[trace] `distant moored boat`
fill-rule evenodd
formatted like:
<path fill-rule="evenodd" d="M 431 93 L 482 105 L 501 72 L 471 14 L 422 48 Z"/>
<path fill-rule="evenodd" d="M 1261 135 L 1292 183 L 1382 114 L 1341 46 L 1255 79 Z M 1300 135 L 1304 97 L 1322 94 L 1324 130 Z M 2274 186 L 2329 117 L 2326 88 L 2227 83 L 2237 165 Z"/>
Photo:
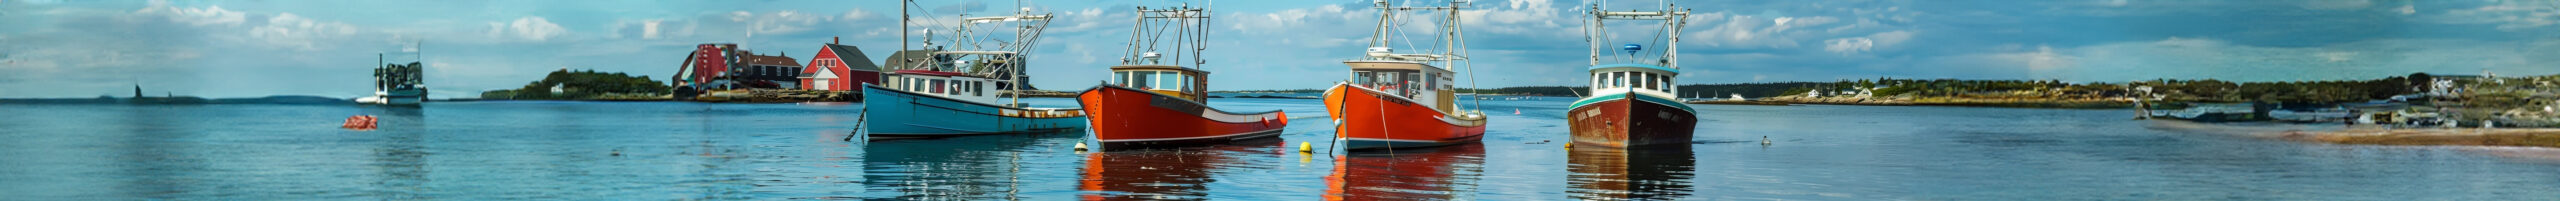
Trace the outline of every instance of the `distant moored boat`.
<path fill-rule="evenodd" d="M 357 103 L 387 105 L 417 105 L 426 101 L 428 91 L 423 86 L 423 67 L 422 60 L 405 64 L 388 63 L 382 62 L 381 56 L 378 55 L 378 62 L 373 74 L 376 82 L 374 95 L 356 99 Z"/>

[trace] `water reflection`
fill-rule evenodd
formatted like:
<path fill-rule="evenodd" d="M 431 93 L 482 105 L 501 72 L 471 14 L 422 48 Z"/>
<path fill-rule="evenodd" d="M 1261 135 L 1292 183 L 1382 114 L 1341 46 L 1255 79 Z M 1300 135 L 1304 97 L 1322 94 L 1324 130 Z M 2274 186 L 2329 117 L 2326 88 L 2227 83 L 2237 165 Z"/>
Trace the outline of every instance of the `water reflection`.
<path fill-rule="evenodd" d="M 1691 190 L 1691 181 L 1695 178 L 1696 160 L 1690 146 L 1666 146 L 1661 147 L 1618 149 L 1596 148 L 1571 149 L 1569 157 L 1568 193 L 1573 199 L 1586 200 L 1675 200 L 1688 195 Z"/>
<path fill-rule="evenodd" d="M 1249 154 L 1279 154 L 1269 151 L 1279 147 L 1280 138 L 1265 138 L 1231 143 L 1237 145 L 1171 150 L 1151 150 L 1095 153 L 1087 154 L 1078 189 L 1088 193 L 1081 197 L 1086 200 L 1201 200 L 1207 198 L 1207 183 L 1214 181 L 1213 176 L 1225 167 L 1242 165 L 1246 162 L 1243 158 Z"/>
<path fill-rule="evenodd" d="M 945 138 L 872 141 L 865 145 L 864 173 L 868 192 L 890 191 L 898 193 L 900 199 L 942 199 L 985 200 L 994 199 L 1017 200 L 1022 198 L 1015 197 L 1024 178 L 1032 175 L 1025 175 L 1022 168 L 1028 160 L 1021 154 L 1034 145 L 1049 141 L 1072 141 L 1076 135 L 1062 133 L 973 136 Z"/>
<path fill-rule="evenodd" d="M 197 176 L 193 170 L 207 169 L 209 163 L 205 156 L 186 151 L 198 148 L 199 144 L 187 143 L 172 143 L 196 138 L 192 135 L 186 135 L 196 121 L 160 113 L 175 108 L 197 108 L 201 106 L 161 106 L 155 105 L 118 108 L 124 110 L 116 119 L 124 121 L 117 124 L 121 131 L 111 131 L 105 135 L 123 135 L 112 141 L 116 147 L 108 149 L 119 152 L 110 168 L 116 168 L 114 175 L 131 175 L 114 188 L 124 191 L 113 195 L 131 195 L 152 199 L 174 199 L 188 197 L 188 193 L 200 192 L 207 183 L 190 179 Z"/>
<path fill-rule="evenodd" d="M 1326 196 L 1327 200 L 1446 200 L 1459 199 L 1458 193 L 1472 193 L 1473 189 L 1454 189 L 1463 186 L 1472 186 L 1482 172 L 1484 160 L 1484 144 L 1468 144 L 1426 149 L 1400 150 L 1389 152 L 1365 152 L 1348 154 L 1336 162 L 1334 172 L 1326 178 L 1328 185 Z"/>
<path fill-rule="evenodd" d="M 424 115 L 419 107 L 373 107 L 367 109 L 367 113 L 376 114 L 378 127 L 373 135 L 383 138 L 372 151 L 374 172 L 382 177 L 376 183 L 382 190 L 378 195 L 388 200 L 414 200 L 427 198 L 423 193 L 429 190 L 425 186 L 429 181 L 426 157 L 431 154 L 425 151 L 423 136 L 427 134 Z"/>

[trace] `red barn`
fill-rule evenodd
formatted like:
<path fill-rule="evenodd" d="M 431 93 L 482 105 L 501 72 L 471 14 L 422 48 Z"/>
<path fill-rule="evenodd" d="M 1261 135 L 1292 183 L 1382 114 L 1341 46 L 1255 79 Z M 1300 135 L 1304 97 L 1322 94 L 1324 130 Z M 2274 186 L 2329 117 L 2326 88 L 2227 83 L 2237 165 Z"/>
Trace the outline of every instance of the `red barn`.
<path fill-rule="evenodd" d="M 802 89 L 836 91 L 847 91 L 856 89 L 862 84 L 878 84 L 880 77 L 880 68 L 870 62 L 869 58 L 854 46 L 831 43 L 825 45 L 802 72 L 799 77 Z"/>

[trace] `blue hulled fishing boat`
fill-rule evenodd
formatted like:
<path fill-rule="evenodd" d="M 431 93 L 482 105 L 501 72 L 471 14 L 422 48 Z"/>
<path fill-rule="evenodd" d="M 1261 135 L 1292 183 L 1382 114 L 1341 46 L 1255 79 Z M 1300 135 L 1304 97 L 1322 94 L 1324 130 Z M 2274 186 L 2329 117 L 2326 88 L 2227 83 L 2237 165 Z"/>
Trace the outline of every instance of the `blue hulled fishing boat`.
<path fill-rule="evenodd" d="M 873 139 L 896 138 L 922 138 L 976 135 L 1042 133 L 1083 130 L 1087 121 L 1082 110 L 1067 108 L 1032 108 L 1019 102 L 1019 92 L 1035 90 L 1027 84 L 1027 77 L 1021 74 L 1029 50 L 1052 17 L 1048 14 L 1033 14 L 1026 9 L 1017 15 L 963 18 L 952 33 L 953 47 L 984 49 L 976 50 L 947 50 L 935 45 L 930 35 L 925 41 L 925 49 L 899 51 L 891 55 L 886 65 L 892 72 L 885 73 L 879 85 L 863 84 L 864 107 L 862 131 Z M 985 34 L 998 32 L 991 30 L 974 30 L 983 27 L 1015 28 L 1008 34 Z"/>

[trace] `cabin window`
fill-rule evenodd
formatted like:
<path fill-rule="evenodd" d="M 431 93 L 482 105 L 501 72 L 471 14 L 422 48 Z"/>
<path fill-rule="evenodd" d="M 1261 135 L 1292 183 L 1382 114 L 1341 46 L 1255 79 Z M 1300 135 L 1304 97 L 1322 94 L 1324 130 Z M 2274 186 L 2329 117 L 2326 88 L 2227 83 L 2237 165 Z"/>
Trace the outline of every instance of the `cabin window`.
<path fill-rule="evenodd" d="M 1642 81 L 1641 85 L 1643 89 L 1650 90 L 1655 90 L 1657 86 L 1658 79 L 1651 74 L 1647 73 L 1636 73 Z"/>
<path fill-rule="evenodd" d="M 1153 79 L 1155 72 L 1151 71 L 1133 71 L 1131 83 L 1133 84 L 1132 88 L 1142 89 L 1153 89 Z"/>
<path fill-rule="evenodd" d="M 1361 71 L 1355 71 L 1353 77 L 1351 84 L 1358 85 L 1370 85 L 1375 81 L 1374 77 L 1377 72 Z"/>
<path fill-rule="evenodd" d="M 1398 72 L 1379 72 L 1374 83 L 1371 83 L 1371 87 L 1386 91 L 1392 92 L 1398 90 L 1399 77 L 1401 77 Z"/>
<path fill-rule="evenodd" d="M 930 81 L 931 89 L 930 93 L 941 94 L 945 93 L 945 80 L 938 79 L 934 79 Z"/>
<path fill-rule="evenodd" d="M 1655 90 L 1669 92 L 1670 87 L 1672 86 L 1671 77 L 1664 75 L 1658 74 L 1654 74 L 1656 82 Z"/>
<path fill-rule="evenodd" d="M 983 90 L 983 81 L 971 81 L 969 87 L 971 90 L 973 96 L 984 96 Z"/>
<path fill-rule="evenodd" d="M 1626 71 L 1615 71 L 1615 76 L 1613 76 L 1613 81 L 1618 81 L 1618 84 L 1613 84 L 1613 87 L 1620 87 L 1620 89 L 1626 89 L 1626 87 L 1636 87 L 1636 79 L 1633 79 L 1633 76 L 1626 76 Z"/>
<path fill-rule="evenodd" d="M 1115 76 L 1112 80 L 1118 85 L 1124 87 L 1131 87 L 1130 76 L 1131 72 L 1125 71 L 1120 71 L 1118 72 L 1114 72 L 1114 76 Z"/>
<path fill-rule="evenodd" d="M 1421 74 L 1424 76 L 1420 80 L 1421 85 L 1415 89 L 1424 90 L 1436 90 L 1438 78 L 1439 75 L 1435 74 L 1430 74 Z"/>
<path fill-rule="evenodd" d="M 1602 74 L 1604 82 L 1600 84 L 1605 88 L 1612 88 L 1617 87 L 1617 72 L 1609 72 Z"/>
<path fill-rule="evenodd" d="M 1173 71 L 1164 71 L 1158 73 L 1164 77 L 1166 84 L 1163 88 L 1168 90 L 1183 91 L 1189 88 L 1191 80 L 1188 75 Z"/>

